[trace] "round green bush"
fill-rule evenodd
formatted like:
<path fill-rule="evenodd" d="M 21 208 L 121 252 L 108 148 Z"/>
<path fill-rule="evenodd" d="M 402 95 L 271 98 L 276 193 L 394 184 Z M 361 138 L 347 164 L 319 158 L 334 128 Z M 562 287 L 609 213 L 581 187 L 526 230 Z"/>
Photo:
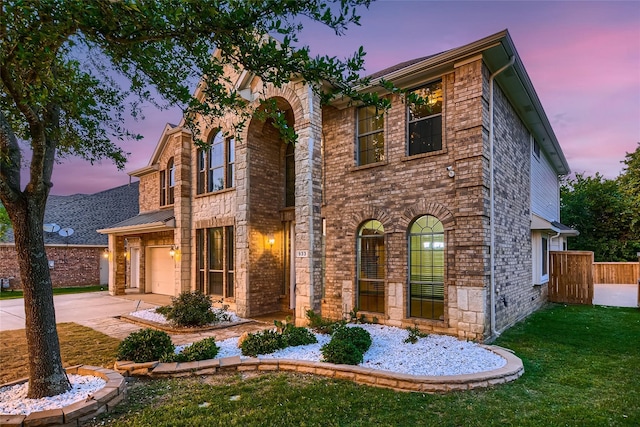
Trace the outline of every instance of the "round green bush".
<path fill-rule="evenodd" d="M 339 340 L 351 342 L 354 345 L 364 354 L 370 347 L 372 343 L 371 335 L 364 329 L 360 327 L 350 327 L 345 326 L 337 328 L 332 335 L 332 340 Z"/>
<path fill-rule="evenodd" d="M 160 360 L 168 354 L 173 354 L 175 348 L 169 335 L 165 332 L 148 328 L 132 333 L 121 342 L 118 347 L 116 356 L 117 360 L 128 360 L 138 363 L 154 361 Z"/>
<path fill-rule="evenodd" d="M 304 327 L 297 327 L 293 325 L 287 325 L 282 332 L 283 338 L 285 340 L 286 346 L 296 346 L 312 344 L 317 342 L 315 335 L 311 331 Z"/>
<path fill-rule="evenodd" d="M 321 352 L 323 356 L 323 361 L 330 363 L 339 364 L 357 365 L 363 361 L 363 353 L 350 341 L 332 338 L 330 342 L 321 347 Z"/>
<path fill-rule="evenodd" d="M 208 325 L 216 320 L 216 316 L 211 310 L 212 301 L 210 297 L 197 290 L 196 292 L 183 292 L 176 298 L 172 298 L 172 304 L 169 310 L 167 310 L 166 317 L 170 322 L 176 326 L 185 327 L 196 327 Z"/>
<path fill-rule="evenodd" d="M 194 343 L 187 347 L 183 349 L 181 353 L 186 359 L 186 361 L 198 361 L 203 360 L 214 359 L 217 355 L 220 349 L 216 344 L 214 337 L 210 337 Z"/>
<path fill-rule="evenodd" d="M 241 343 L 241 353 L 245 356 L 255 357 L 260 354 L 269 354 L 283 348 L 287 347 L 287 343 L 283 337 L 283 335 L 273 330 L 265 330 L 260 332 L 248 334 L 247 338 Z"/>

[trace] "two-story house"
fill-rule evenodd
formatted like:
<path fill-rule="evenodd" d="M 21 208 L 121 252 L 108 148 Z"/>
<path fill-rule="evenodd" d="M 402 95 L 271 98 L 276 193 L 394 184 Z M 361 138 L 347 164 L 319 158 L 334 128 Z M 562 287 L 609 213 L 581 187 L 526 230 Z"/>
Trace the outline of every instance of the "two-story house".
<path fill-rule="evenodd" d="M 550 249 L 562 249 L 566 236 L 576 232 L 559 224 L 559 176 L 569 173 L 569 166 L 507 30 L 458 48 L 399 64 L 371 76 L 371 84 L 361 91 L 374 91 L 391 98 L 391 110 L 379 115 L 374 108 L 340 101 L 324 106 L 303 81 L 292 81 L 281 89 L 268 86 L 249 73 L 228 71 L 233 87 L 257 108 L 260 97 L 275 100 L 299 136 L 296 145 L 283 143 L 273 124 L 253 118 L 235 139 L 234 115 L 214 122 L 201 117 L 200 130 L 210 144 L 205 150 L 194 146 L 190 132 L 180 125 L 167 125 L 147 167 L 129 173 L 140 178 L 140 215 L 101 231 L 108 234 L 111 259 L 110 293 L 125 293 L 125 285 L 147 292 L 176 295 L 183 291 L 199 290 L 223 300 L 244 317 L 284 310 L 292 311 L 297 324 L 305 323 L 305 312 L 311 308 L 325 317 L 340 318 L 355 310 L 381 323 L 399 326 L 417 325 L 422 329 L 478 340 L 488 339 L 539 308 L 546 300 Z M 389 94 L 378 84 L 383 78 L 427 101 L 418 105 L 410 103 L 405 95 Z"/>

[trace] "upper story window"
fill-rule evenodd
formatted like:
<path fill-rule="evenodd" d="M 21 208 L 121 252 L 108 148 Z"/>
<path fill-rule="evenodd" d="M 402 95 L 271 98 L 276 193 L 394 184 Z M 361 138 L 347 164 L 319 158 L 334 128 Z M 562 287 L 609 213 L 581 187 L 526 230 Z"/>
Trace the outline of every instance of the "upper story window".
<path fill-rule="evenodd" d="M 175 167 L 174 160 L 175 159 L 171 158 L 168 163 L 167 168 L 167 181 L 168 179 L 167 188 L 167 204 L 174 204 L 175 184 Z"/>
<path fill-rule="evenodd" d="M 374 106 L 364 106 L 357 109 L 357 139 L 358 143 L 357 156 L 357 165 L 364 165 L 384 161 L 385 159 L 384 136 L 384 116 L 378 112 Z"/>
<path fill-rule="evenodd" d="M 212 138 L 208 149 L 199 148 L 197 151 L 197 194 L 202 194 L 208 192 L 213 192 L 233 187 L 235 160 L 235 143 L 233 138 L 225 138 L 221 130 Z"/>
<path fill-rule="evenodd" d="M 407 152 L 408 156 L 442 150 L 442 108 L 443 100 L 442 81 L 440 80 L 409 92 L 418 96 L 422 102 L 418 103 L 409 103 L 407 109 L 407 121 L 408 125 L 407 136 Z"/>
<path fill-rule="evenodd" d="M 160 201 L 160 206 L 162 206 L 174 204 L 175 174 L 175 166 L 173 157 L 168 160 L 166 169 L 161 171 L 160 170 L 159 179 Z"/>
<path fill-rule="evenodd" d="M 533 138 L 532 146 L 532 150 L 535 157 L 539 159 L 540 157 L 540 146 L 536 140 L 534 139 Z"/>

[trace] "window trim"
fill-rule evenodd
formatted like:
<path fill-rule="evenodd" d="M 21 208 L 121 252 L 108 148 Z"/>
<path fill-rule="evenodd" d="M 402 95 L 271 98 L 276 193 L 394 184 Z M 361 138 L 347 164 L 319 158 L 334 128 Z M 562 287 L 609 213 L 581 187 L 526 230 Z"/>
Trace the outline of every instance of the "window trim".
<path fill-rule="evenodd" d="M 228 300 L 235 298 L 235 231 L 234 226 L 221 226 L 219 227 L 200 228 L 195 230 L 196 234 L 195 238 L 196 248 L 195 260 L 196 262 L 196 289 L 208 295 L 210 295 Z M 222 247 L 219 249 L 221 254 L 220 265 L 223 269 L 213 268 L 211 258 L 216 250 L 212 237 L 215 233 L 216 229 L 221 233 Z M 211 273 L 220 273 L 222 278 L 222 294 L 212 292 Z"/>
<path fill-rule="evenodd" d="M 443 322 L 446 317 L 446 274 L 447 268 L 446 245 L 446 231 L 442 222 L 438 217 L 429 214 L 425 214 L 416 217 L 409 225 L 407 229 L 407 300 L 406 305 L 408 318 L 417 319 L 424 321 L 430 321 Z M 426 284 L 437 285 L 441 282 L 430 281 L 412 281 L 411 269 L 413 265 L 411 261 L 412 257 L 412 253 L 411 240 L 413 236 L 436 236 L 434 235 L 442 236 L 442 303 L 442 318 L 428 317 L 413 315 L 411 307 L 412 299 L 412 294 L 411 289 L 413 284 Z M 439 231 L 424 232 L 426 227 L 423 227 L 421 233 L 412 233 L 412 229 L 416 223 L 426 217 L 431 217 L 436 221 L 431 228 L 432 231 L 435 226 L 443 229 Z M 434 311 L 432 307 L 432 316 Z"/>
<path fill-rule="evenodd" d="M 387 280 L 387 241 L 384 226 L 381 221 L 374 219 L 370 219 L 363 222 L 358 228 L 356 239 L 356 306 L 362 311 L 371 313 L 386 314 L 387 310 L 387 288 L 386 284 Z M 384 259 L 380 263 L 376 262 L 377 269 L 381 266 L 383 270 L 383 277 L 374 279 L 362 277 L 362 239 L 378 239 L 382 242 L 383 254 Z M 381 284 L 383 288 L 381 296 L 378 291 L 378 298 L 382 298 L 382 311 L 374 311 L 363 308 L 361 302 L 361 281 L 378 284 Z M 381 232 L 381 235 L 376 234 L 371 236 L 363 236 L 363 232 L 370 223 L 376 226 L 375 230 Z"/>
<path fill-rule="evenodd" d="M 381 113 L 382 117 L 382 128 L 360 134 L 360 125 L 359 112 L 364 109 L 375 108 L 371 106 L 360 106 L 355 109 L 355 158 L 356 168 L 365 167 L 375 165 L 383 164 L 387 162 L 387 135 L 386 131 L 387 127 L 387 115 L 383 112 Z M 371 136 L 371 135 L 381 134 L 383 146 L 381 158 L 376 161 L 366 163 L 362 163 L 360 145 L 360 138 Z M 375 115 L 371 117 L 375 119 Z"/>
<path fill-rule="evenodd" d="M 217 131 L 212 132 L 207 148 L 197 148 L 196 153 L 196 195 L 212 194 L 226 191 L 235 187 L 235 154 L 236 150 L 235 143 L 235 138 L 231 136 L 225 136 L 222 130 L 218 129 Z M 214 151 L 212 149 L 214 145 L 221 145 L 223 160 L 221 165 L 213 165 L 213 155 Z M 214 170 L 222 169 L 222 176 L 223 184 L 222 188 L 214 189 L 212 175 Z M 220 136 L 221 140 L 215 144 L 212 143 Z"/>
<path fill-rule="evenodd" d="M 444 80 L 441 76 L 440 78 L 433 80 L 409 90 L 410 93 L 430 86 L 439 82 L 441 84 L 442 98 L 441 112 L 417 119 L 410 120 L 410 105 L 407 101 L 405 109 L 405 119 L 406 123 L 405 128 L 405 156 L 403 160 L 418 158 L 441 153 L 446 151 L 445 142 L 445 109 L 446 101 Z M 409 144 L 410 134 L 410 125 L 413 123 L 417 123 L 423 121 L 430 120 L 439 116 L 441 117 L 440 149 L 428 151 L 412 154 L 410 154 Z"/>

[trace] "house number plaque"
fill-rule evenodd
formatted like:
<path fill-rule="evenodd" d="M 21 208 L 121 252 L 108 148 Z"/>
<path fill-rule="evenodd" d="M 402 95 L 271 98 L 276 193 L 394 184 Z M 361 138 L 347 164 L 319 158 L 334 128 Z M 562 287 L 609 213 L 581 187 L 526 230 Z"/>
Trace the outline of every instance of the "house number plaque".
<path fill-rule="evenodd" d="M 299 258 L 307 258 L 308 256 L 308 251 L 304 250 L 300 250 L 296 251 L 296 256 Z"/>

